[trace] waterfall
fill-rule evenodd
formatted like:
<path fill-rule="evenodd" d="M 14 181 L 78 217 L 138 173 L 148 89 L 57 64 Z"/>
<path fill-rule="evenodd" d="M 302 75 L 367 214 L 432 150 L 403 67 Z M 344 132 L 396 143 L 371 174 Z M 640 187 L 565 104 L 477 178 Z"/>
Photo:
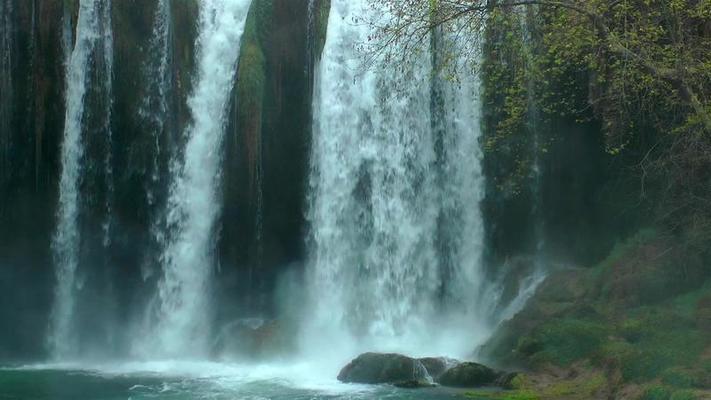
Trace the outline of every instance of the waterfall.
<path fill-rule="evenodd" d="M 432 351 L 436 339 L 453 342 L 441 324 L 449 320 L 444 315 L 461 315 L 463 323 L 456 327 L 461 335 L 478 327 L 474 324 L 464 324 L 476 320 L 476 307 L 470 307 L 482 285 L 481 254 L 483 232 L 479 204 L 485 187 L 480 168 L 478 78 L 468 70 L 459 83 L 437 78 L 442 96 L 442 113 L 432 113 L 434 64 L 427 51 L 415 55 L 409 66 L 396 67 L 379 64 L 364 70 L 363 55 L 358 50 L 373 34 L 371 26 L 357 21 L 378 19 L 382 12 L 369 6 L 369 1 L 333 0 L 331 6 L 326 44 L 316 74 L 312 157 L 310 178 L 311 196 L 308 217 L 311 225 L 310 246 L 309 289 L 315 305 L 309 336 L 315 331 L 322 346 L 324 340 L 343 342 L 344 337 L 361 344 L 373 343 L 381 349 L 392 346 L 412 352 Z M 438 243 L 440 221 L 449 220 L 446 244 Z M 448 296 L 442 294 L 442 287 L 448 287 Z"/>
<path fill-rule="evenodd" d="M 84 149 L 82 139 L 82 122 L 85 112 L 84 100 L 87 90 L 91 57 L 101 40 L 106 38 L 102 34 L 102 0 L 80 0 L 74 48 L 67 55 L 66 66 L 65 119 L 64 134 L 61 149 L 61 173 L 59 185 L 59 202 L 57 212 L 57 224 L 52 243 L 57 282 L 55 290 L 48 342 L 51 351 L 55 358 L 68 356 L 76 351 L 76 338 L 74 334 L 72 321 L 75 307 L 75 300 L 78 283 L 77 278 L 80 238 L 78 223 L 80 208 L 80 181 L 83 168 Z"/>
<path fill-rule="evenodd" d="M 103 55 L 101 76 L 103 77 L 104 90 L 103 95 L 104 104 L 103 105 L 103 122 L 101 130 L 105 139 L 104 174 L 106 196 L 104 200 L 104 220 L 102 224 L 103 239 L 102 241 L 104 248 L 108 248 L 111 242 L 111 233 L 113 214 L 114 180 L 113 177 L 113 136 L 112 131 L 113 93 L 113 76 L 114 64 L 113 47 L 114 49 L 111 10 L 112 11 L 111 0 L 105 0 L 101 5 L 101 12 L 100 25 L 103 47 L 101 50 Z"/>
<path fill-rule="evenodd" d="M 445 265 L 444 294 L 454 307 L 446 317 L 464 324 L 461 329 L 471 328 L 469 340 L 482 340 L 477 336 L 485 327 L 480 322 L 490 318 L 491 298 L 486 296 L 487 281 L 482 266 L 484 231 L 480 205 L 484 197 L 485 183 L 481 163 L 483 156 L 479 141 L 481 134 L 481 115 L 480 80 L 472 61 L 478 62 L 481 50 L 477 45 L 463 44 L 456 34 L 451 34 L 444 31 L 435 36 L 437 46 L 433 51 L 436 61 L 439 54 L 454 54 L 447 64 L 436 66 L 433 83 L 435 94 L 440 96 L 441 109 L 436 117 L 436 133 L 440 139 L 439 152 L 439 202 L 441 209 L 439 230 L 440 242 L 440 258 Z M 452 71 L 456 71 L 456 80 L 450 77 Z M 480 320 L 478 326 L 473 320 Z"/>
<path fill-rule="evenodd" d="M 215 263 L 213 251 L 216 240 L 216 221 L 220 213 L 219 190 L 221 155 L 227 109 L 235 79 L 237 58 L 250 0 L 205 0 L 200 2 L 197 71 L 194 90 L 188 101 L 193 123 L 186 130 L 187 140 L 181 162 L 173 170 L 168 203 L 167 225 L 168 229 L 165 247 L 161 256 L 163 275 L 159 283 L 157 303 L 157 321 L 147 349 L 161 356 L 196 356 L 205 355 L 210 326 L 209 307 L 210 277 Z"/>
<path fill-rule="evenodd" d="M 173 120 L 175 111 L 171 99 L 174 94 L 172 70 L 173 66 L 172 37 L 171 4 L 169 0 L 159 0 L 154 17 L 152 36 L 149 45 L 149 55 L 143 68 L 143 75 L 145 82 L 145 89 L 139 108 L 139 117 L 150 134 L 152 150 L 152 158 L 146 168 L 148 178 L 145 184 L 146 202 L 151 213 L 150 234 L 152 242 L 142 268 L 143 278 L 147 279 L 153 272 L 159 260 L 155 250 L 165 244 L 165 229 L 164 207 L 165 203 L 165 183 L 171 158 L 175 156 L 172 136 L 174 132 Z"/>
<path fill-rule="evenodd" d="M 172 29 L 171 18 L 171 8 L 169 0 L 159 0 L 154 18 L 152 37 L 149 46 L 149 54 L 158 56 L 148 57 L 143 73 L 146 84 L 145 92 L 139 110 L 140 117 L 147 125 L 151 135 L 153 150 L 149 174 L 149 182 L 146 192 L 146 199 L 149 205 L 153 206 L 156 202 L 156 192 L 159 188 L 159 182 L 161 178 L 161 166 L 162 142 L 166 127 L 166 123 L 169 116 L 169 99 L 172 89 L 172 75 L 170 70 L 172 61 L 171 42 Z"/>

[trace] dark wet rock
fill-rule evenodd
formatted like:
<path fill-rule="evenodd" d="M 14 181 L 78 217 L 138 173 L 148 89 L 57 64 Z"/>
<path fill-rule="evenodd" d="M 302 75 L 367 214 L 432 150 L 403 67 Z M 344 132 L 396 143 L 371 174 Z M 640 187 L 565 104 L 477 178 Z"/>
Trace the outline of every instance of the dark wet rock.
<path fill-rule="evenodd" d="M 398 383 L 428 381 L 430 378 L 426 369 L 419 360 L 399 354 L 391 353 L 363 353 L 353 360 L 341 370 L 338 376 L 338 380 L 342 382 L 351 383 L 375 384 L 388 383 L 393 384 Z"/>
<path fill-rule="evenodd" d="M 436 380 L 449 369 L 459 364 L 459 361 L 454 359 L 443 357 L 427 357 L 425 358 L 420 358 L 419 360 L 425 368 L 432 379 Z"/>
<path fill-rule="evenodd" d="M 513 382 L 515 378 L 520 374 L 516 372 L 506 372 L 504 373 L 500 373 L 498 378 L 494 381 L 494 386 L 500 387 L 504 389 L 514 389 L 514 385 Z"/>
<path fill-rule="evenodd" d="M 427 380 L 410 380 L 406 381 L 398 382 L 393 383 L 393 386 L 400 388 L 409 389 L 428 388 L 437 386 L 437 385 Z"/>
<path fill-rule="evenodd" d="M 444 386 L 457 387 L 473 387 L 492 386 L 496 385 L 497 381 L 503 374 L 481 364 L 470 362 L 463 362 L 449 369 L 438 378 L 438 383 Z"/>

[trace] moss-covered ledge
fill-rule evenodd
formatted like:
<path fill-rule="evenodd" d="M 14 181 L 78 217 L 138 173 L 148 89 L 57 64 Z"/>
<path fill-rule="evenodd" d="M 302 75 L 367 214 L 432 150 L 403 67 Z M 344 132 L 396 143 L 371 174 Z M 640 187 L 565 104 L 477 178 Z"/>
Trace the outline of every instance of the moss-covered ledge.
<path fill-rule="evenodd" d="M 574 269 L 552 273 L 523 311 L 504 324 L 482 350 L 484 357 L 508 367 L 524 370 L 529 378 L 516 391 L 474 398 L 530 399 L 620 398 L 631 399 L 698 399 L 711 398 L 711 270 L 698 252 L 684 247 L 680 238 L 644 229 L 616 246 L 602 262 L 591 268 Z M 581 390 L 581 384 L 575 384 L 577 376 L 604 376 L 604 381 L 596 390 L 607 395 L 599 396 Z M 551 390 L 557 386 L 575 388 L 565 396 Z M 504 397 L 509 395 L 530 397 Z"/>

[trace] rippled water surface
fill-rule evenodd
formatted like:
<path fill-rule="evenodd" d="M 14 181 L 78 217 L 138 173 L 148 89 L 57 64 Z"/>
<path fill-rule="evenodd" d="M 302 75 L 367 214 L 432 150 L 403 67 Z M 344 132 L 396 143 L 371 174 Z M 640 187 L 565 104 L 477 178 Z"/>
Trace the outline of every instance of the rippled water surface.
<path fill-rule="evenodd" d="M 64 400 L 173 399 L 240 399 L 251 400 L 282 399 L 296 400 L 349 399 L 355 400 L 366 399 L 465 399 L 464 391 L 444 388 L 420 389 L 400 389 L 389 386 L 371 386 L 343 384 L 332 378 L 320 378 L 318 368 L 306 364 L 283 367 L 263 366 L 243 366 L 209 363 L 131 363 L 87 368 L 74 365 L 41 365 L 0 368 L 0 399 Z"/>

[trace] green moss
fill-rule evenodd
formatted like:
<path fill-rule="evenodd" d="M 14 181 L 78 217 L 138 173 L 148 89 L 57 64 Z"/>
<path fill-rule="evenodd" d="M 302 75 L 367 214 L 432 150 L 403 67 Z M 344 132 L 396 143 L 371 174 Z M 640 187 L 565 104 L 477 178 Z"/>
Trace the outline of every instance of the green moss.
<path fill-rule="evenodd" d="M 657 307 L 648 307 L 633 311 L 631 317 L 619 323 L 615 335 L 623 340 L 609 341 L 602 346 L 599 356 L 599 360 L 606 363 L 612 362 L 620 368 L 625 381 L 646 382 L 664 375 L 670 384 L 684 387 L 686 378 L 681 375 L 682 367 L 695 365 L 706 344 L 705 336 L 694 325 L 690 319 L 671 310 Z"/>
<path fill-rule="evenodd" d="M 694 387 L 697 383 L 697 378 L 692 371 L 685 370 L 678 368 L 672 368 L 663 372 L 661 376 L 662 382 L 667 385 L 679 388 L 689 388 Z"/>
<path fill-rule="evenodd" d="M 272 4 L 271 0 L 262 0 L 252 3 L 245 25 L 240 54 L 238 71 L 237 98 L 238 111 L 240 121 L 246 121 L 250 118 L 260 118 L 260 111 L 263 103 L 266 80 L 266 61 L 263 48 L 266 32 L 271 24 L 271 10 Z"/>
<path fill-rule="evenodd" d="M 317 12 L 316 30 L 317 34 L 317 54 L 319 58 L 322 53 L 325 43 L 327 35 L 328 22 L 330 13 L 331 1 L 329 0 L 321 0 Z"/>
<path fill-rule="evenodd" d="M 686 317 L 693 318 L 697 310 L 698 305 L 702 298 L 703 298 L 711 293 L 711 285 L 708 281 L 706 285 L 701 288 L 682 295 L 672 301 L 672 306 L 677 312 Z"/>
<path fill-rule="evenodd" d="M 478 391 L 467 393 L 468 397 L 475 399 L 488 400 L 530 400 L 547 399 L 586 400 L 597 397 L 598 393 L 604 386 L 606 382 L 604 375 L 600 373 L 589 376 L 585 376 L 577 379 L 560 381 L 545 385 L 544 387 L 536 387 L 523 375 L 517 376 L 512 383 L 515 390 L 498 392 L 486 391 Z"/>
<path fill-rule="evenodd" d="M 654 385 L 646 388 L 643 394 L 638 400 L 696 400 L 697 398 L 696 394 L 690 390 L 675 390 L 662 385 Z"/>
<path fill-rule="evenodd" d="M 532 356 L 539 362 L 549 362 L 559 365 L 567 365 L 577 360 L 591 356 L 597 352 L 607 338 L 609 331 L 605 325 L 599 322 L 570 318 L 548 321 L 537 330 L 527 343 L 528 349 L 517 349 L 524 354 L 526 350 L 541 349 Z"/>
<path fill-rule="evenodd" d="M 643 394 L 639 400 L 669 400 L 671 396 L 671 391 L 667 388 L 663 386 L 651 386 L 646 388 Z"/>
<path fill-rule="evenodd" d="M 595 267 L 598 274 L 608 271 L 616 263 L 631 252 L 640 246 L 653 240 L 657 237 L 657 230 L 650 228 L 643 228 L 632 236 L 621 242 L 617 242 L 613 247 L 608 256 Z"/>
<path fill-rule="evenodd" d="M 673 393 L 670 397 L 670 400 L 696 400 L 697 396 L 691 391 L 687 390 L 682 390 L 684 391 L 677 391 Z"/>
<path fill-rule="evenodd" d="M 601 374 L 597 374 L 591 377 L 588 377 L 581 381 L 580 380 L 564 381 L 551 385 L 544 390 L 543 394 L 543 398 L 560 399 L 581 399 L 579 400 L 594 398 L 596 394 L 606 383 L 605 377 Z"/>

